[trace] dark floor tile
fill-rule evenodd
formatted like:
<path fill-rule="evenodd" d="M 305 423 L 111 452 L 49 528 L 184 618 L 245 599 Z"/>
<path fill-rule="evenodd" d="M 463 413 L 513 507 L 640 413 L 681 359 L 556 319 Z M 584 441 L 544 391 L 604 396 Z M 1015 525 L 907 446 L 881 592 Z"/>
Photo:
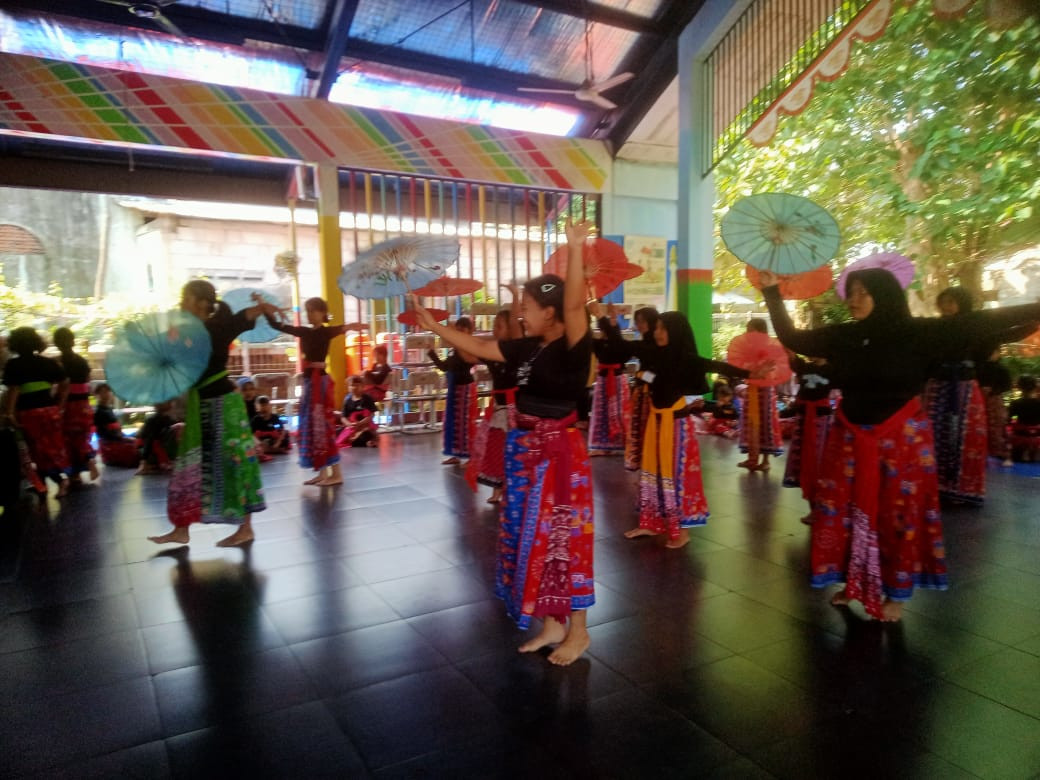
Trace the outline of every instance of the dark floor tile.
<path fill-rule="evenodd" d="M 165 743 L 159 740 L 75 762 L 65 766 L 48 769 L 34 776 L 42 780 L 107 780 L 111 778 L 127 778 L 133 780 L 159 780 L 172 776 Z"/>
<path fill-rule="evenodd" d="M 113 596 L 42 607 L 9 614 L 0 624 L 0 653 L 10 652 L 60 643 L 88 637 L 115 633 L 136 628 L 137 617 L 133 598 L 127 593 Z"/>
<path fill-rule="evenodd" d="M 380 582 L 423 573 L 452 568 L 453 564 L 430 549 L 413 543 L 411 546 L 395 548 L 348 556 L 344 560 L 349 569 L 367 583 Z"/>
<path fill-rule="evenodd" d="M 12 776 L 64 765 L 94 756 L 102 755 L 158 739 L 160 735 L 159 717 L 151 681 L 147 676 L 111 684 L 35 700 L 32 704 L 0 708 L 0 775 Z"/>
<path fill-rule="evenodd" d="M 199 665 L 214 659 L 233 658 L 237 656 L 246 656 L 283 646 L 285 642 L 268 617 L 262 612 L 257 611 L 237 620 L 232 620 L 207 628 L 182 620 L 144 627 L 139 629 L 147 651 L 148 671 L 153 674 Z"/>
<path fill-rule="evenodd" d="M 448 744 L 432 752 L 376 771 L 373 776 L 381 780 L 415 780 L 433 778 L 498 778 L 524 780 L 537 777 L 541 780 L 572 780 L 576 775 L 560 761 L 547 754 L 537 745 L 521 737 L 505 733 L 489 739 L 470 740 L 463 744 Z"/>
<path fill-rule="evenodd" d="M 770 780 L 777 777 L 745 757 L 740 757 L 719 767 L 703 776 L 708 780 Z"/>
<path fill-rule="evenodd" d="M 169 738 L 166 743 L 174 776 L 184 778 L 231 777 L 274 778 L 366 778 L 368 774 L 357 752 L 321 702 L 310 702 L 249 718 L 223 723 L 217 726 Z"/>
<path fill-rule="evenodd" d="M 49 647 L 45 654 L 33 649 L 4 654 L 0 654 L 0 706 L 30 706 L 33 701 L 40 698 L 113 683 L 121 680 L 142 677 L 148 674 L 144 645 L 138 631 L 134 630 L 66 642 Z"/>
<path fill-rule="evenodd" d="M 730 650 L 697 634 L 687 625 L 678 624 L 655 615 L 642 614 L 624 618 L 590 627 L 591 644 L 589 653 L 636 683 L 645 683 L 677 677 L 684 670 L 705 663 L 710 663 L 733 654 Z"/>
<path fill-rule="evenodd" d="M 819 713 L 817 704 L 812 696 L 789 682 L 740 656 L 732 656 L 713 663 L 695 667 L 684 672 L 680 678 L 659 680 L 645 686 L 645 690 L 724 742 L 742 752 L 808 731 Z"/>
<path fill-rule="evenodd" d="M 735 593 L 730 593 L 694 602 L 685 612 L 675 614 L 676 619 L 688 622 L 691 628 L 701 635 L 736 652 L 743 652 L 795 636 L 808 630 L 806 625 L 783 613 Z"/>
<path fill-rule="evenodd" d="M 210 658 L 202 665 L 173 670 L 156 675 L 153 680 L 158 706 L 162 721 L 163 736 L 168 737 L 218 724 L 227 723 L 312 700 L 318 695 L 288 648 L 278 648 L 251 655 Z"/>
<path fill-rule="evenodd" d="M 449 666 L 376 684 L 327 700 L 327 704 L 372 770 L 404 762 L 435 751 L 445 746 L 480 739 L 498 739 L 505 733 L 503 723 L 491 702 L 459 672 Z"/>
<path fill-rule="evenodd" d="M 412 617 L 486 599 L 489 593 L 479 582 L 456 569 L 421 574 L 373 584 L 369 587 L 387 602 L 403 617 Z"/>
<path fill-rule="evenodd" d="M 493 652 L 505 654 L 515 653 L 520 644 L 527 640 L 528 634 L 518 629 L 506 613 L 504 603 L 497 599 L 489 599 L 409 618 L 408 623 L 426 638 L 440 653 L 453 662 L 461 661 Z"/>
<path fill-rule="evenodd" d="M 946 679 L 967 689 L 1040 720 L 1040 659 L 1015 649 L 1006 649 L 967 664 L 947 673 Z"/>
<path fill-rule="evenodd" d="M 311 529 L 311 534 L 323 544 L 328 546 L 337 556 L 349 556 L 414 545 L 415 540 L 390 523 L 385 523 L 380 525 L 356 527 L 350 526 L 346 527 L 340 526 L 327 529 Z"/>
<path fill-rule="evenodd" d="M 906 603 L 904 610 L 922 614 L 937 621 L 950 624 L 992 640 L 1012 645 L 1040 632 L 1040 610 L 1027 608 L 994 596 L 973 585 L 959 587 L 954 584 L 948 592 L 917 590 L 912 599 Z"/>
<path fill-rule="evenodd" d="M 317 689 L 325 696 L 445 665 L 449 662 L 440 652 L 415 629 L 402 620 L 291 645 L 291 649 Z"/>
<path fill-rule="evenodd" d="M 267 605 L 282 601 L 294 600 L 319 593 L 357 586 L 363 583 L 362 578 L 347 566 L 344 559 L 327 558 L 315 562 L 269 569 L 264 572 L 264 582 L 260 595 L 261 603 Z"/>
<path fill-rule="evenodd" d="M 286 643 L 295 643 L 400 619 L 400 615 L 366 585 L 344 589 L 324 592 L 308 597 L 265 605 L 263 611 L 270 619 Z"/>
<path fill-rule="evenodd" d="M 586 711 L 572 713 L 566 720 L 535 729 L 541 746 L 548 749 L 578 777 L 599 778 L 626 778 L 647 776 L 648 771 L 655 778 L 682 778 L 699 777 L 735 759 L 737 755 L 731 748 L 698 726 L 636 689 L 629 689 L 590 703 Z"/>

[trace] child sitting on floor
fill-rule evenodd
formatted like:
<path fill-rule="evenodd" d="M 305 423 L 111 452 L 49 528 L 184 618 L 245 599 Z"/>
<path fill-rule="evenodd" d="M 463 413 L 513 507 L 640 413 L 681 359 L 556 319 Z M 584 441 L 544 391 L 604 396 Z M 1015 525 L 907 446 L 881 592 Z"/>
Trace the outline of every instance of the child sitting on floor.
<path fill-rule="evenodd" d="M 727 382 L 717 381 L 714 386 L 713 392 L 714 400 L 705 403 L 703 413 L 708 433 L 732 439 L 736 437 L 739 420 L 739 413 L 734 402 L 734 391 Z"/>
<path fill-rule="evenodd" d="M 269 397 L 262 395 L 256 398 L 257 414 L 251 419 L 251 427 L 260 445 L 261 453 L 269 456 L 275 454 L 286 454 L 291 450 L 290 434 L 285 419 L 274 411 Z"/>
<path fill-rule="evenodd" d="M 338 447 L 377 447 L 377 428 L 374 422 L 374 417 L 376 410 L 375 401 L 365 392 L 362 376 L 351 376 L 349 383 L 350 391 L 344 401 L 342 415 L 344 427 L 336 439 Z"/>
<path fill-rule="evenodd" d="M 364 387 L 364 393 L 376 402 L 383 402 L 389 389 L 389 377 L 392 369 L 388 362 L 388 352 L 385 343 L 374 346 L 372 353 L 373 365 L 361 375 Z"/>
<path fill-rule="evenodd" d="M 171 470 L 177 447 L 176 421 L 171 413 L 173 404 L 169 401 L 155 405 L 153 414 L 147 418 L 137 435 L 141 459 L 138 473 L 143 474 L 159 473 Z"/>
<path fill-rule="evenodd" d="M 96 404 L 94 414 L 94 425 L 98 440 L 101 459 L 105 465 L 129 468 L 138 468 L 140 457 L 137 438 L 123 435 L 122 427 L 114 411 L 115 396 L 110 386 L 106 383 L 100 383 L 95 390 Z"/>
<path fill-rule="evenodd" d="M 1020 398 L 1011 402 L 1008 408 L 1009 428 L 1009 437 L 1013 460 L 1020 462 L 1037 462 L 1040 458 L 1040 393 L 1036 377 L 1028 375 L 1019 376 L 1017 385 L 1022 394 Z"/>

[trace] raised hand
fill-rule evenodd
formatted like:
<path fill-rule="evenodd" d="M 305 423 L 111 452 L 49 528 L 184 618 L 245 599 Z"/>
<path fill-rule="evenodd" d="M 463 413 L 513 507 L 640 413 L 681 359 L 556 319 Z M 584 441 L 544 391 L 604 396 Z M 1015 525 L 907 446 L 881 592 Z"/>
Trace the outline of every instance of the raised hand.
<path fill-rule="evenodd" d="M 591 234 L 595 228 L 595 224 L 588 220 L 583 220 L 575 223 L 569 217 L 564 227 L 568 243 L 577 244 L 583 243 Z"/>
<path fill-rule="evenodd" d="M 419 298 L 413 294 L 409 294 L 407 298 L 412 307 L 416 312 L 418 324 L 425 330 L 432 330 L 436 322 L 427 310 L 419 301 Z"/>
<path fill-rule="evenodd" d="M 769 270 L 759 270 L 759 280 L 763 289 L 777 284 L 779 280 L 777 274 Z"/>

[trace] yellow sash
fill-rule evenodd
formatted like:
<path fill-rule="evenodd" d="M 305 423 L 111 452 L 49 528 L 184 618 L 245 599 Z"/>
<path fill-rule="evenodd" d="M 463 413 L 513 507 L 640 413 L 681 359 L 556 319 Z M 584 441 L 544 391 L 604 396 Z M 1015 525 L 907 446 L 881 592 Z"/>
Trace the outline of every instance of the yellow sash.
<path fill-rule="evenodd" d="M 647 420 L 647 424 L 642 454 L 642 470 L 651 474 L 658 474 L 663 478 L 673 478 L 674 458 L 674 414 L 687 406 L 685 397 L 680 397 L 672 407 L 665 409 L 660 409 L 652 405 Z"/>

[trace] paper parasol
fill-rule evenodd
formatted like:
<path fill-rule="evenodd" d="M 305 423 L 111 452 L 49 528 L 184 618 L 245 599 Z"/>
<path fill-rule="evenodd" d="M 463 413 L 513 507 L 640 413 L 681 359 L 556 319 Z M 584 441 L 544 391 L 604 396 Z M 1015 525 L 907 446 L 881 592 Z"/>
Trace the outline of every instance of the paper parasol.
<path fill-rule="evenodd" d="M 780 342 L 766 334 L 758 332 L 747 332 L 736 337 L 730 342 L 727 353 L 727 362 L 739 367 L 755 372 L 769 365 L 769 369 L 763 377 L 750 378 L 746 380 L 749 384 L 761 386 L 775 386 L 787 381 L 792 375 L 788 355 Z"/>
<path fill-rule="evenodd" d="M 778 283 L 781 297 L 786 300 L 807 300 L 825 292 L 832 286 L 832 277 L 830 265 L 825 265 L 814 270 L 792 275 L 778 275 Z M 762 289 L 759 270 L 749 265 L 745 265 L 745 276 L 756 289 Z"/>
<path fill-rule="evenodd" d="M 166 312 L 151 313 L 126 323 L 118 330 L 112 348 L 108 350 L 105 360 L 105 377 L 116 396 L 131 404 L 154 404 L 169 400 L 182 394 L 198 380 L 208 364 L 211 351 L 211 340 L 203 322 L 192 314 L 178 310 Z"/>
<path fill-rule="evenodd" d="M 908 258 L 900 254 L 894 253 L 875 253 L 858 259 L 845 267 L 842 271 L 835 286 L 837 293 L 843 300 L 847 298 L 846 285 L 848 275 L 854 271 L 876 268 L 886 270 L 894 275 L 903 289 L 907 289 L 914 279 L 915 269 L 913 262 Z"/>
<path fill-rule="evenodd" d="M 470 294 L 482 288 L 484 284 L 478 280 L 445 276 L 438 278 L 418 289 L 413 290 L 414 295 L 429 297 L 449 297 Z"/>
<path fill-rule="evenodd" d="M 813 270 L 828 262 L 837 252 L 840 242 L 840 232 L 836 221 L 826 210 L 804 197 L 783 193 L 763 193 L 743 198 L 735 203 L 721 220 L 721 235 L 728 249 L 740 260 L 761 270 L 770 270 L 778 274 L 792 274 Z"/>
<path fill-rule="evenodd" d="M 417 312 L 413 309 L 407 309 L 396 316 L 397 321 L 403 324 L 411 326 L 419 326 Z M 434 319 L 439 322 L 447 320 L 450 315 L 447 310 L 431 308 L 427 310 Z"/>
<path fill-rule="evenodd" d="M 586 282 L 594 297 L 601 298 L 611 293 L 623 282 L 636 277 L 644 272 L 644 268 L 629 261 L 622 247 L 615 242 L 601 238 L 594 238 L 583 243 L 583 264 Z M 568 248 L 565 244 L 553 252 L 546 262 L 543 272 L 557 275 L 565 279 L 568 260 Z"/>
<path fill-rule="evenodd" d="M 256 288 L 237 288 L 224 293 L 219 297 L 236 313 L 257 304 L 252 295 L 259 294 L 264 301 L 280 308 L 281 305 L 277 298 L 269 292 Z M 270 326 L 265 316 L 261 315 L 255 321 L 252 329 L 243 332 L 237 337 L 242 341 L 250 343 L 262 343 L 271 341 L 284 334 Z"/>
<path fill-rule="evenodd" d="M 460 247 L 457 240 L 438 236 L 405 236 L 384 241 L 359 254 L 355 260 L 345 265 L 338 279 L 338 285 L 343 294 L 361 298 L 384 298 L 404 294 L 419 288 L 443 275 L 459 259 Z"/>

